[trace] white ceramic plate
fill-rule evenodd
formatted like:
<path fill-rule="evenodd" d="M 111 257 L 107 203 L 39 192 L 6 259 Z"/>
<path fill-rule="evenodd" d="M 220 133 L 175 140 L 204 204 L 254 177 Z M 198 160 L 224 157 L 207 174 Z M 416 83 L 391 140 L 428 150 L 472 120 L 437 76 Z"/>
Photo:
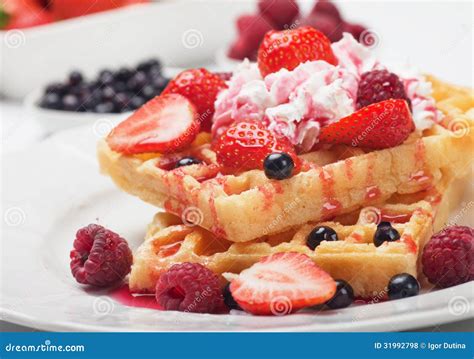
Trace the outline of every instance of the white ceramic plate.
<path fill-rule="evenodd" d="M 64 131 L 23 152 L 5 156 L 3 160 L 3 208 L 1 266 L 2 273 L 1 304 L 2 319 L 23 325 L 45 330 L 82 331 L 233 331 L 237 330 L 296 331 L 380 331 L 403 330 L 465 319 L 474 316 L 474 283 L 470 283 L 402 300 L 362 306 L 354 306 L 341 310 L 322 312 L 318 314 L 297 314 L 284 317 L 255 317 L 247 315 L 223 315 L 189 314 L 123 306 L 102 292 L 88 290 L 76 284 L 70 273 L 68 256 L 77 229 L 90 223 L 99 223 L 114 230 L 127 238 L 132 247 L 136 248 L 142 240 L 146 226 L 156 210 L 136 199 L 117 190 L 108 178 L 99 175 L 95 155 L 95 142 L 108 128 L 105 120 L 100 126 L 90 126 Z M 472 196 L 466 199 L 463 212 L 456 212 L 461 222 L 471 217 Z"/>

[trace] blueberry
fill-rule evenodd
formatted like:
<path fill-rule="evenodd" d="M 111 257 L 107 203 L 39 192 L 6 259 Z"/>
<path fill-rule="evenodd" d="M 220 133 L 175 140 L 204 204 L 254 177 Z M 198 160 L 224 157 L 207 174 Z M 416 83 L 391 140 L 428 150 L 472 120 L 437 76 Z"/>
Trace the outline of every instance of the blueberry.
<path fill-rule="evenodd" d="M 114 75 L 112 71 L 108 70 L 102 70 L 99 74 L 98 81 L 104 85 L 112 84 L 114 80 Z"/>
<path fill-rule="evenodd" d="M 311 250 L 315 250 L 316 247 L 319 246 L 322 241 L 337 241 L 338 239 L 337 233 L 331 228 L 327 226 L 317 226 L 310 232 L 307 238 L 306 243 Z"/>
<path fill-rule="evenodd" d="M 335 294 L 326 304 L 329 308 L 334 309 L 345 308 L 352 304 L 354 297 L 354 293 L 352 288 L 349 283 L 343 280 L 336 280 L 336 285 L 337 285 Z"/>
<path fill-rule="evenodd" d="M 62 100 L 62 108 L 67 111 L 78 111 L 80 106 L 79 100 L 77 96 L 72 94 L 68 94 L 64 96 Z"/>
<path fill-rule="evenodd" d="M 127 87 L 129 90 L 136 91 L 140 91 L 147 83 L 148 79 L 145 73 L 141 71 L 139 71 L 130 78 L 127 82 Z"/>
<path fill-rule="evenodd" d="M 163 91 L 164 89 L 167 85 L 169 81 L 168 79 L 161 76 L 153 78 L 152 83 L 152 84 L 157 91 Z"/>
<path fill-rule="evenodd" d="M 144 98 L 140 96 L 135 96 L 131 98 L 129 105 L 131 109 L 137 109 L 141 107 L 145 102 Z"/>
<path fill-rule="evenodd" d="M 404 298 L 414 296 L 418 294 L 420 289 L 420 285 L 416 278 L 411 275 L 407 273 L 402 273 L 394 276 L 390 279 L 388 286 L 388 295 L 391 300 Z"/>
<path fill-rule="evenodd" d="M 56 93 L 47 93 L 42 99 L 40 103 L 40 107 L 46 108 L 49 109 L 60 109 L 62 104 L 61 101 L 61 97 Z"/>
<path fill-rule="evenodd" d="M 115 108 L 114 104 L 112 102 L 108 101 L 106 102 L 100 103 L 94 108 L 94 112 L 99 113 L 113 113 Z"/>
<path fill-rule="evenodd" d="M 113 89 L 118 93 L 119 92 L 123 92 L 127 90 L 126 82 L 116 81 L 112 84 Z"/>
<path fill-rule="evenodd" d="M 400 239 L 400 235 L 398 231 L 392 227 L 390 222 L 380 222 L 377 227 L 377 229 L 375 233 L 373 241 L 375 246 L 378 247 L 381 245 L 386 241 L 390 242 L 395 241 Z"/>
<path fill-rule="evenodd" d="M 137 70 L 140 71 L 148 72 L 149 71 L 152 69 L 156 69 L 160 70 L 161 68 L 161 64 L 158 60 L 154 59 L 150 59 L 152 60 L 145 61 L 141 63 L 137 66 Z"/>
<path fill-rule="evenodd" d="M 115 74 L 115 79 L 121 81 L 126 81 L 132 76 L 134 72 L 128 68 L 124 67 L 121 67 Z"/>
<path fill-rule="evenodd" d="M 231 292 L 230 289 L 230 283 L 227 283 L 224 288 L 223 291 L 224 302 L 230 310 L 231 309 L 242 310 L 240 306 L 238 304 L 233 297 Z"/>
<path fill-rule="evenodd" d="M 181 159 L 176 163 L 175 168 L 186 166 L 194 164 L 200 164 L 202 161 L 196 158 L 192 157 L 185 157 Z"/>
<path fill-rule="evenodd" d="M 67 89 L 65 85 L 60 83 L 52 83 L 45 88 L 45 93 L 55 93 L 59 95 L 62 95 Z"/>
<path fill-rule="evenodd" d="M 114 88 L 110 86 L 105 86 L 101 91 L 102 98 L 106 100 L 110 100 L 113 99 L 116 94 L 116 92 Z"/>
<path fill-rule="evenodd" d="M 72 71 L 69 76 L 69 83 L 72 85 L 76 85 L 80 84 L 83 80 L 83 75 L 78 71 Z"/>
<path fill-rule="evenodd" d="M 147 100 L 151 99 L 157 95 L 158 94 L 153 87 L 154 86 L 149 85 L 145 85 L 147 86 L 144 86 L 141 92 L 141 95 Z"/>
<path fill-rule="evenodd" d="M 264 166 L 264 171 L 266 176 L 271 179 L 282 180 L 291 177 L 294 167 L 294 162 L 290 155 L 286 153 L 272 153 L 265 158 L 263 166 Z"/>

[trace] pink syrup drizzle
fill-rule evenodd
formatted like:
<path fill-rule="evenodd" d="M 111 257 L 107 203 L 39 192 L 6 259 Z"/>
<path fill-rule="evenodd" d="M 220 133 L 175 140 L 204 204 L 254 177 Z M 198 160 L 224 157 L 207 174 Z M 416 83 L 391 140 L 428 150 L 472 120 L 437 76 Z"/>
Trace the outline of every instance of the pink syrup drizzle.
<path fill-rule="evenodd" d="M 110 292 L 109 296 L 121 304 L 126 306 L 133 307 L 145 308 L 159 310 L 164 310 L 157 302 L 154 294 L 139 294 L 131 293 L 128 285 L 124 283 L 124 285 Z"/>

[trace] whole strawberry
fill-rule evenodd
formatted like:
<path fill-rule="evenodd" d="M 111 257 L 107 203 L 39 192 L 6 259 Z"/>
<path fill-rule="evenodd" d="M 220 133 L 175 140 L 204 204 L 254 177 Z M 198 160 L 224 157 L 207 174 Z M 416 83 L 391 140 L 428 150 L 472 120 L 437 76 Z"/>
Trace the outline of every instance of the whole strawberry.
<path fill-rule="evenodd" d="M 449 287 L 474 280 L 474 229 L 466 226 L 450 226 L 434 235 L 425 247 L 422 256 L 423 272 L 431 283 L 441 288 Z"/>
<path fill-rule="evenodd" d="M 163 92 L 163 94 L 169 94 L 173 93 L 182 95 L 193 103 L 197 110 L 201 130 L 209 132 L 211 128 L 214 111 L 214 103 L 220 90 L 226 87 L 225 81 L 219 76 L 208 71 L 205 69 L 202 68 L 186 70 L 177 75 L 173 80 L 171 80 Z"/>
<path fill-rule="evenodd" d="M 322 32 L 310 27 L 302 27 L 293 30 L 275 31 L 271 31 L 266 34 L 259 48 L 258 55 L 258 66 L 263 77 L 271 73 L 276 72 L 283 68 L 292 70 L 302 63 L 309 61 L 322 60 L 334 65 L 337 65 L 337 60 L 331 48 L 329 39 Z"/>
<path fill-rule="evenodd" d="M 270 154 L 275 152 L 279 153 L 284 152 L 291 156 L 297 169 L 299 160 L 291 144 L 284 138 L 277 137 L 262 124 L 253 122 L 241 122 L 231 126 L 213 144 L 213 148 L 217 155 L 217 159 L 220 164 L 224 166 L 240 170 L 262 169 L 265 158 Z"/>

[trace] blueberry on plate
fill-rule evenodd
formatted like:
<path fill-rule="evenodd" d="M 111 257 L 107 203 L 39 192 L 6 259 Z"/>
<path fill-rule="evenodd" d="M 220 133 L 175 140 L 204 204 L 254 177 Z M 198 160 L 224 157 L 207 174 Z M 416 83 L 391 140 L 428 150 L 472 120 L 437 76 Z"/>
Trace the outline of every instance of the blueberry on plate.
<path fill-rule="evenodd" d="M 185 157 L 181 159 L 176 163 L 175 168 L 184 167 L 182 166 L 187 166 L 195 164 L 199 164 L 202 162 L 198 159 L 193 157 Z"/>
<path fill-rule="evenodd" d="M 337 241 L 338 239 L 337 233 L 331 228 L 327 226 L 317 226 L 310 232 L 307 238 L 306 243 L 311 250 L 315 250 L 316 247 L 319 246 L 322 241 Z"/>
<path fill-rule="evenodd" d="M 404 298 L 414 296 L 418 294 L 420 289 L 420 285 L 416 278 L 411 275 L 407 273 L 402 273 L 394 276 L 389 280 L 388 287 L 388 295 L 391 300 Z"/>
<path fill-rule="evenodd" d="M 392 226 L 390 222 L 380 222 L 377 227 L 377 229 L 375 233 L 373 241 L 375 246 L 378 247 L 384 243 L 385 241 L 390 242 L 395 241 L 400 239 L 400 235 L 398 231 L 394 228 Z"/>
<path fill-rule="evenodd" d="M 233 297 L 231 292 L 230 289 L 230 283 L 227 283 L 223 289 L 223 292 L 224 302 L 230 310 L 231 309 L 242 310 L 238 304 Z"/>
<path fill-rule="evenodd" d="M 264 171 L 266 176 L 271 179 L 281 180 L 286 179 L 291 177 L 293 170 L 295 166 L 292 157 L 286 153 L 273 153 L 267 156 L 264 161 Z"/>
<path fill-rule="evenodd" d="M 334 309 L 338 309 L 347 307 L 353 303 L 354 299 L 354 293 L 352 288 L 349 283 L 343 280 L 336 280 L 336 292 L 334 295 L 326 304 L 329 308 Z"/>

